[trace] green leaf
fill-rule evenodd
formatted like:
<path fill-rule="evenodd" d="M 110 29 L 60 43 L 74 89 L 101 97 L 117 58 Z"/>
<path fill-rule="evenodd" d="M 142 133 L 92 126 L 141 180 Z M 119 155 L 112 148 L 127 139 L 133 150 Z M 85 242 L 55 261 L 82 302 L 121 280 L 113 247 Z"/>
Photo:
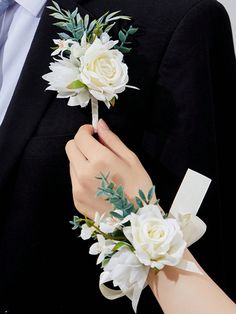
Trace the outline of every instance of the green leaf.
<path fill-rule="evenodd" d="M 126 36 L 122 30 L 120 30 L 118 34 L 119 39 L 123 44 L 125 42 L 126 38 Z"/>
<path fill-rule="evenodd" d="M 96 20 L 93 20 L 90 24 L 87 30 L 87 33 L 90 33 L 93 29 L 96 24 Z"/>
<path fill-rule="evenodd" d="M 110 182 L 108 186 L 109 189 L 113 189 L 115 185 L 114 184 L 113 182 Z"/>
<path fill-rule="evenodd" d="M 148 194 L 147 198 L 148 196 L 148 201 L 150 202 L 155 192 L 155 186 L 154 186 L 149 190 Z"/>
<path fill-rule="evenodd" d="M 76 31 L 75 34 L 77 40 L 80 40 L 82 37 L 84 33 L 84 31 L 82 30 L 78 30 L 80 31 Z"/>
<path fill-rule="evenodd" d="M 135 199 L 137 204 L 139 208 L 142 208 L 143 206 L 143 204 L 140 198 L 136 196 Z"/>
<path fill-rule="evenodd" d="M 87 29 L 89 22 L 89 16 L 87 13 L 84 18 L 84 28 Z"/>
<path fill-rule="evenodd" d="M 117 190 L 116 191 L 121 197 L 122 199 L 124 195 L 124 191 L 122 186 L 118 186 Z"/>
<path fill-rule="evenodd" d="M 138 28 L 133 28 L 132 26 L 128 29 L 128 33 L 131 35 L 134 35 L 138 30 Z"/>
<path fill-rule="evenodd" d="M 111 18 L 120 12 L 122 12 L 120 10 L 118 11 L 113 12 L 108 15 L 107 16 L 105 20 L 105 22 L 109 22 L 110 18 Z"/>
<path fill-rule="evenodd" d="M 112 216 L 121 220 L 123 219 L 123 216 L 122 216 L 116 212 L 112 211 L 110 213 Z"/>
<path fill-rule="evenodd" d="M 67 18 L 66 18 L 62 15 L 61 14 L 56 12 L 57 13 L 51 13 L 50 16 L 54 17 L 56 19 L 63 20 L 67 21 Z"/>
<path fill-rule="evenodd" d="M 58 33 L 59 37 L 62 39 L 66 40 L 70 38 L 71 37 L 67 34 L 63 32 L 64 33 Z"/>
<path fill-rule="evenodd" d="M 52 2 L 57 10 L 60 11 L 61 11 L 59 4 L 55 1 L 52 0 Z"/>
<path fill-rule="evenodd" d="M 77 15 L 78 11 L 78 8 L 77 8 L 71 13 L 71 17 L 74 19 Z"/>
<path fill-rule="evenodd" d="M 123 47 L 119 47 L 117 48 L 120 52 L 125 53 L 129 53 L 131 50 L 131 48 Z"/>
<path fill-rule="evenodd" d="M 120 19 L 125 20 L 129 20 L 127 21 L 131 20 L 131 17 L 129 16 L 116 16 L 118 17 L 114 17 L 109 20 L 110 21 L 115 21 Z"/>
<path fill-rule="evenodd" d="M 96 197 L 99 197 L 103 195 L 105 193 L 102 191 L 97 191 L 96 193 Z"/>
<path fill-rule="evenodd" d="M 125 242 L 121 241 L 119 242 L 113 247 L 112 251 L 114 252 L 118 250 L 119 250 L 119 248 L 123 247 L 121 246 L 125 246 L 129 245 Z"/>
<path fill-rule="evenodd" d="M 66 27 L 66 23 L 64 22 L 55 22 L 57 23 L 53 23 L 53 25 L 63 29 L 68 29 Z"/>
<path fill-rule="evenodd" d="M 47 6 L 48 9 L 58 12 L 58 11 L 55 7 L 51 6 Z"/>
<path fill-rule="evenodd" d="M 82 19 L 80 14 L 78 13 L 76 17 L 77 24 L 79 24 L 80 20 Z"/>
<path fill-rule="evenodd" d="M 108 33 L 116 23 L 115 22 L 109 25 L 105 28 L 104 32 L 107 32 Z"/>
<path fill-rule="evenodd" d="M 146 199 L 145 195 L 141 189 L 140 189 L 138 193 L 139 193 L 140 198 L 147 204 L 148 203 Z"/>
<path fill-rule="evenodd" d="M 110 260 L 110 258 L 105 258 L 102 262 L 102 268 L 103 268 L 107 265 Z"/>
<path fill-rule="evenodd" d="M 86 85 L 79 80 L 76 80 L 72 82 L 66 87 L 69 89 L 76 89 L 86 87 Z"/>

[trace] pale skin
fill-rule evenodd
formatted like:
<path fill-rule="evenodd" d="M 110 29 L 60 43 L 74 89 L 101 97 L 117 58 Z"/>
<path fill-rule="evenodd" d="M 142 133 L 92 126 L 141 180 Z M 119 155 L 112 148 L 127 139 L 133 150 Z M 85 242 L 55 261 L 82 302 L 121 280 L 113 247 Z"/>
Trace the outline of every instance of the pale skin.
<path fill-rule="evenodd" d="M 97 127 L 97 132 L 99 141 L 94 138 L 94 128 L 90 125 L 85 125 L 80 128 L 74 139 L 68 142 L 66 146 L 66 150 L 70 163 L 70 170 L 73 192 L 73 199 L 76 207 L 79 212 L 92 219 L 94 218 L 95 210 L 101 213 L 108 212 L 110 208 L 109 204 L 105 200 L 94 197 L 100 182 L 95 178 L 101 171 L 105 174 L 109 172 L 109 178 L 116 184 L 122 184 L 130 200 L 132 201 L 140 188 L 146 193 L 152 185 L 152 181 L 136 155 L 129 149 L 124 144 L 107 126 L 103 120 L 100 120 Z M 236 305 L 216 284 L 202 269 L 203 275 L 188 272 L 180 270 L 177 268 L 167 266 L 156 274 L 151 271 L 148 280 L 150 286 L 156 298 L 163 310 L 164 314 L 236 314 Z M 186 260 L 197 262 L 188 250 L 186 250 L 185 257 Z"/>

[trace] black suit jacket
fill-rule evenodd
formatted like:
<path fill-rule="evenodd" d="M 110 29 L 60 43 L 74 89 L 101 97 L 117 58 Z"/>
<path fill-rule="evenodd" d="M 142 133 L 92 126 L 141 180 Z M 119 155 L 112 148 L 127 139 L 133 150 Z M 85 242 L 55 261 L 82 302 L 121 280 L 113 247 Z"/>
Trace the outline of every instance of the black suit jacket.
<path fill-rule="evenodd" d="M 234 298 L 232 268 L 225 245 L 232 236 L 230 232 L 233 222 L 227 217 L 232 214 L 233 195 L 227 180 L 233 176 L 233 165 L 229 161 L 233 144 L 233 123 L 232 108 L 236 101 L 235 92 L 236 84 L 235 58 L 229 19 L 223 7 L 214 0 L 127 0 L 85 0 L 60 0 L 60 5 L 70 10 L 77 6 L 82 15 L 88 13 L 95 18 L 108 11 L 122 10 L 124 14 L 133 16 L 133 23 L 140 31 L 135 35 L 132 53 L 126 56 L 130 77 L 130 84 L 140 87 L 140 91 L 128 90 L 121 95 L 115 109 L 109 110 L 104 105 L 100 105 L 100 115 L 138 155 L 152 176 L 163 207 L 168 209 L 187 168 L 191 168 L 212 178 L 213 182 L 199 214 L 208 224 L 207 234 L 193 249 L 200 262 L 214 279 Z M 67 107 L 67 100 L 57 99 L 54 92 L 43 92 L 47 84 L 40 77 L 48 71 L 52 41 L 58 30 L 51 26 L 53 21 L 45 9 L 15 92 L 0 131 L 0 313 L 90 313 L 95 310 L 107 313 L 124 311 L 132 314 L 131 303 L 124 298 L 116 301 L 105 300 L 98 290 L 99 267 L 95 266 L 95 258 L 88 255 L 89 244 L 77 238 L 76 232 L 71 230 L 69 221 L 76 212 L 72 202 L 68 163 L 64 148 L 67 141 L 72 138 L 80 126 L 91 121 L 90 108 Z M 140 300 L 138 313 L 157 313 L 157 303 L 148 288 Z M 86 305 L 87 310 L 81 310 L 81 304 Z M 124 27 L 124 21 L 117 26 Z"/>

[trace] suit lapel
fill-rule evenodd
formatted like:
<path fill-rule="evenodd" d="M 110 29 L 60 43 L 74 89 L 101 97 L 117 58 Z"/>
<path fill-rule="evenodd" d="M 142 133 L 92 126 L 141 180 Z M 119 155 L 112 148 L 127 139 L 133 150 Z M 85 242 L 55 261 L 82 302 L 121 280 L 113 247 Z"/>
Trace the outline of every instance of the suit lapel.
<path fill-rule="evenodd" d="M 49 64 L 51 60 L 51 53 L 52 39 L 57 37 L 58 28 L 51 26 L 55 20 L 49 16 L 50 11 L 45 8 L 29 52 L 14 94 L 4 120 L 0 129 L 0 192 L 6 183 L 17 162 L 20 158 L 21 154 L 30 138 L 34 133 L 42 117 L 56 94 L 52 92 L 45 92 L 46 82 L 42 80 L 42 75 L 49 72 Z M 77 6 L 79 1 L 71 0 L 65 1 L 58 1 L 63 8 L 71 10 Z M 79 4 L 79 10 L 82 16 L 87 13 Z M 49 0 L 47 4 L 52 3 Z"/>

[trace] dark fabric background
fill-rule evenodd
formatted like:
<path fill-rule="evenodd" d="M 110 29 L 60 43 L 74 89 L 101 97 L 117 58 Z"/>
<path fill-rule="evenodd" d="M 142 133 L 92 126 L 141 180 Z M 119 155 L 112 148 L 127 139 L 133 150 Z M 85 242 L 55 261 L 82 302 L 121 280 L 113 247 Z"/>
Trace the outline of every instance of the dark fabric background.
<path fill-rule="evenodd" d="M 124 58 L 129 66 L 130 84 L 140 87 L 140 91 L 128 90 L 120 96 L 115 108 L 109 111 L 104 105 L 100 105 L 100 115 L 131 149 L 137 153 L 152 177 L 163 208 L 168 210 L 186 170 L 190 168 L 210 177 L 213 181 L 199 213 L 208 225 L 207 235 L 191 248 L 200 263 L 214 279 L 231 297 L 235 299 L 235 275 L 233 259 L 228 255 L 232 253 L 234 224 L 233 189 L 229 180 L 235 178 L 235 165 L 231 160 L 234 146 L 234 114 L 236 79 L 235 57 L 229 20 L 224 7 L 214 0 L 136 0 L 66 1 L 60 0 L 60 5 L 72 10 L 77 4 L 82 15 L 88 13 L 95 18 L 108 11 L 122 10 L 124 14 L 133 16 L 133 25 L 139 27 L 139 31 L 133 38 L 133 51 Z M 40 77 L 48 71 L 52 41 L 56 36 L 57 29 L 51 26 L 53 21 L 45 10 L 14 96 L 0 131 L 0 313 L 64 313 L 90 313 L 96 311 L 106 313 L 132 313 L 131 303 L 125 298 L 114 301 L 105 300 L 98 290 L 100 268 L 95 266 L 96 258 L 88 254 L 89 244 L 77 238 L 77 233 L 71 230 L 69 223 L 76 211 L 73 206 L 67 160 L 64 148 L 67 141 L 72 138 L 80 126 L 91 121 L 90 108 L 67 107 L 65 100 L 55 98 L 54 92 L 43 92 L 47 84 Z M 157 303 L 148 288 L 142 295 L 137 313 L 158 313 Z M 117 28 L 124 27 L 127 22 L 120 22 Z"/>

